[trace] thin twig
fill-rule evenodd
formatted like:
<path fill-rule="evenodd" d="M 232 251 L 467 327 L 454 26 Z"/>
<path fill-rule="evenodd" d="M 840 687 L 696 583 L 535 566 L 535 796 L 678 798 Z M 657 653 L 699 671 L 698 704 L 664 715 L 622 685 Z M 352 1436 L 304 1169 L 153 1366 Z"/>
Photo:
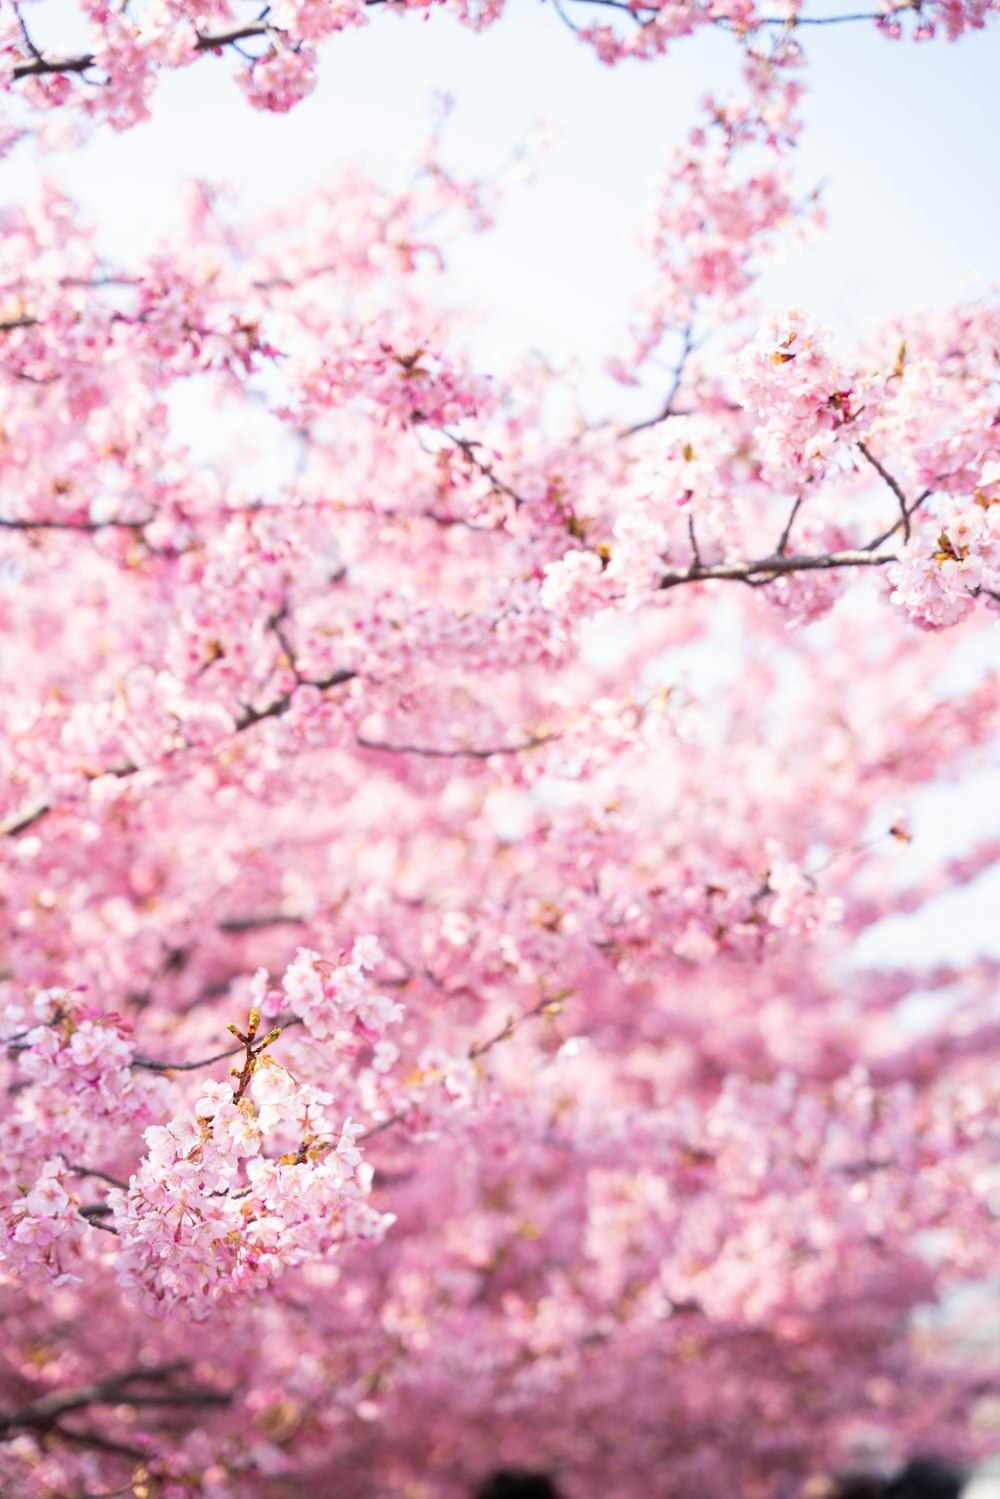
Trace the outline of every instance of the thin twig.
<path fill-rule="evenodd" d="M 801 492 L 795 500 L 781 535 L 776 551 L 779 556 L 785 555 L 794 522 L 804 497 Z"/>
<path fill-rule="evenodd" d="M 0 836 L 14 836 L 28 829 L 48 815 L 52 808 L 49 802 L 43 799 L 26 808 L 10 814 L 0 825 Z"/>
<path fill-rule="evenodd" d="M 629 426 L 618 433 L 619 438 L 623 439 L 664 422 L 675 414 L 674 406 L 681 384 L 686 363 L 694 346 L 693 333 L 693 325 L 688 324 L 683 331 L 683 343 L 681 353 L 674 369 L 672 383 L 664 404 L 660 411 L 654 416 Z"/>
<path fill-rule="evenodd" d="M 518 508 L 526 503 L 523 497 L 504 481 L 497 476 L 492 466 L 483 462 L 478 456 L 475 449 L 482 445 L 460 437 L 445 429 L 441 429 L 444 436 L 456 446 L 479 473 L 487 479 L 495 493 L 501 493 L 512 499 Z"/>
<path fill-rule="evenodd" d="M 693 561 L 693 565 L 699 569 L 702 565 L 702 561 L 696 535 L 695 523 L 693 514 L 689 510 L 687 517 L 687 526 Z"/>
<path fill-rule="evenodd" d="M 280 925 L 301 926 L 305 924 L 305 918 L 299 915 L 286 915 L 277 913 L 253 917 L 235 917 L 218 922 L 217 931 L 229 935 L 236 935 Z"/>
<path fill-rule="evenodd" d="M 78 1210 L 79 1216 L 85 1219 L 90 1227 L 98 1229 L 119 1238 L 119 1230 L 111 1224 L 102 1221 L 103 1217 L 110 1213 L 111 1209 L 105 1206 L 96 1206 L 92 1207 L 83 1207 Z"/>
<path fill-rule="evenodd" d="M 864 441 L 860 440 L 857 444 L 858 449 L 894 493 L 899 503 L 901 515 L 901 524 L 905 542 L 910 540 L 910 519 L 907 499 L 901 487 L 897 481 L 885 468 L 882 464 L 872 453 Z"/>
<path fill-rule="evenodd" d="M 33 61 L 14 65 L 13 78 L 17 80 L 27 77 L 56 73 L 84 73 L 96 65 L 94 55 L 90 53 L 60 58 L 47 58 L 34 47 Z M 260 19 L 221 33 L 199 34 L 195 44 L 195 51 L 202 52 L 217 51 L 243 40 L 273 35 L 276 29 L 264 19 Z"/>
<path fill-rule="evenodd" d="M 395 744 L 358 737 L 357 742 L 361 748 L 377 752 L 414 755 L 430 758 L 487 760 L 495 756 L 516 754 L 539 747 L 558 737 L 554 732 L 528 738 L 518 743 L 479 748 L 464 747 L 442 748 L 409 744 Z"/>
<path fill-rule="evenodd" d="M 874 552 L 866 550 L 846 550 L 814 555 L 792 556 L 777 554 L 764 558 L 742 562 L 710 564 L 690 568 L 685 571 L 664 574 L 658 586 L 662 590 L 688 583 L 716 580 L 730 580 L 754 583 L 766 583 L 779 576 L 798 572 L 818 570 L 827 571 L 842 567 L 882 566 L 897 560 L 895 554 Z"/>
<path fill-rule="evenodd" d="M 0 517 L 0 529 L 24 531 L 59 531 L 93 533 L 108 529 L 121 529 L 140 532 L 151 523 L 152 517 L 141 521 L 130 521 L 115 519 L 104 521 L 69 521 L 51 517 L 37 518 L 8 518 Z"/>
<path fill-rule="evenodd" d="M 245 1050 L 246 1045 L 242 1044 L 200 1060 L 173 1063 L 165 1060 L 159 1060 L 142 1056 L 133 1056 L 130 1066 L 158 1072 L 181 1072 L 198 1070 L 229 1058 Z M 282 1032 L 300 1025 L 304 1023 L 300 1017 L 292 1015 L 287 1017 L 277 1016 L 274 1028 Z"/>
<path fill-rule="evenodd" d="M 90 1168 L 77 1164 L 67 1163 L 67 1169 L 75 1175 L 87 1178 L 94 1178 L 105 1182 L 113 1187 L 123 1190 L 127 1189 L 127 1183 L 97 1168 Z"/>
<path fill-rule="evenodd" d="M 909 507 L 901 518 L 867 545 L 867 550 L 875 551 L 899 532 L 920 507 L 931 495 L 934 491 L 926 488 Z"/>

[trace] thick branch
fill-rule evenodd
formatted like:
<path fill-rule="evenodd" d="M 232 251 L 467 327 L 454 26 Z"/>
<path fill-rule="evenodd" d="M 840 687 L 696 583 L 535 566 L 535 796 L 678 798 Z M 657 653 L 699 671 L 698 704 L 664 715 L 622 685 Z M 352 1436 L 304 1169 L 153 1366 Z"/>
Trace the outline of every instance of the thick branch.
<path fill-rule="evenodd" d="M 63 1430 L 57 1424 L 62 1417 L 72 1412 L 98 1405 L 163 1405 L 201 1403 L 224 1404 L 232 1397 L 219 1391 L 186 1383 L 183 1389 L 168 1389 L 159 1394 L 144 1393 L 135 1386 L 160 1384 L 190 1370 L 190 1363 L 182 1361 L 150 1369 L 134 1369 L 68 1390 L 51 1391 L 8 1413 L 0 1412 L 0 1433 L 21 1429 L 57 1430 L 63 1435 L 86 1441 L 83 1435 Z"/>
<path fill-rule="evenodd" d="M 58 531 L 92 533 L 110 529 L 124 529 L 140 533 L 150 523 L 149 519 L 138 521 L 130 521 L 115 519 L 100 522 L 92 521 L 74 521 L 55 518 L 8 518 L 0 517 L 0 529 L 30 532 L 39 531 Z"/>
<path fill-rule="evenodd" d="M 50 803 L 42 799 L 27 808 L 21 809 L 9 815 L 7 819 L 0 823 L 0 836 L 14 836 L 28 829 L 48 815 L 52 808 Z"/>
<path fill-rule="evenodd" d="M 865 550 L 844 550 L 815 555 L 791 556 L 779 553 L 760 559 L 729 563 L 694 565 L 684 571 L 664 574 L 658 586 L 662 591 L 683 584 L 714 580 L 735 580 L 757 585 L 771 581 L 779 576 L 798 572 L 819 570 L 826 571 L 844 567 L 882 566 L 897 560 L 895 553 L 882 553 Z"/>
<path fill-rule="evenodd" d="M 357 742 L 360 747 L 372 751 L 399 754 L 408 754 L 430 758 L 487 760 L 495 756 L 514 754 L 542 746 L 558 736 L 552 733 L 531 737 L 518 743 L 478 748 L 457 747 L 453 748 L 440 748 L 407 744 L 394 744 L 366 739 L 359 736 Z"/>

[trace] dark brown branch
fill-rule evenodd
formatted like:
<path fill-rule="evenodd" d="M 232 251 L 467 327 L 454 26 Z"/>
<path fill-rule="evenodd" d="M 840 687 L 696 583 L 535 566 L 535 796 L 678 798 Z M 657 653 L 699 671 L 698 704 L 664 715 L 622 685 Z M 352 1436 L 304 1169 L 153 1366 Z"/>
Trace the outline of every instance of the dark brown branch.
<path fill-rule="evenodd" d="M 900 523 L 905 541 L 910 541 L 910 514 L 906 497 L 900 485 L 872 453 L 864 441 L 858 441 L 857 447 L 867 461 L 876 471 L 896 496 L 899 504 L 901 515 Z"/>
<path fill-rule="evenodd" d="M 111 1209 L 104 1205 L 92 1205 L 94 1206 L 83 1207 L 78 1210 L 79 1216 L 85 1219 L 90 1227 L 96 1228 L 117 1237 L 119 1236 L 119 1230 L 109 1223 L 103 1222 L 102 1219 L 110 1214 Z"/>
<path fill-rule="evenodd" d="M 837 15 L 810 17 L 784 15 L 756 17 L 751 23 L 735 23 L 723 16 L 713 22 L 724 29 L 745 31 L 763 27 L 823 26 L 885 20 L 912 8 L 908 2 L 883 12 L 850 12 Z M 574 3 L 619 11 L 641 26 L 656 20 L 659 14 L 659 7 L 651 4 L 642 4 L 634 7 L 625 0 L 573 0 Z"/>
<path fill-rule="evenodd" d="M 134 1385 L 158 1384 L 189 1371 L 190 1365 L 186 1360 L 148 1369 L 133 1369 L 68 1390 L 52 1391 L 33 1400 L 9 1413 L 0 1413 L 0 1432 L 21 1428 L 49 1430 L 63 1416 L 77 1410 L 97 1405 L 129 1403 L 129 1393 Z M 220 1398 L 214 1391 L 206 1391 L 206 1396 Z"/>
<path fill-rule="evenodd" d="M 236 935 L 251 931 L 266 929 L 278 925 L 302 926 L 306 923 L 302 916 L 277 913 L 255 917 L 234 917 L 219 922 L 217 929 L 227 935 Z"/>
<path fill-rule="evenodd" d="M 149 1456 L 148 1452 L 129 1444 L 117 1441 L 93 1431 L 77 1431 L 55 1423 L 47 1427 L 47 1431 L 65 1440 L 106 1452 L 136 1460 L 143 1460 Z"/>
<path fill-rule="evenodd" d="M 195 1062 L 186 1062 L 172 1063 L 137 1055 L 133 1057 L 130 1066 L 140 1069 L 166 1073 L 171 1072 L 194 1071 L 232 1057 L 243 1051 L 243 1046 L 236 1046 Z"/>
<path fill-rule="evenodd" d="M 536 736 L 516 744 L 477 748 L 440 748 L 407 744 L 391 744 L 386 742 L 369 740 L 359 736 L 357 742 L 361 748 L 371 751 L 398 754 L 410 754 L 430 758 L 455 759 L 463 758 L 486 760 L 496 755 L 511 755 L 542 746 L 558 736 L 552 733 Z"/>
<path fill-rule="evenodd" d="M 890 527 L 868 544 L 866 550 L 875 551 L 887 541 L 893 537 L 908 524 L 911 517 L 930 496 L 934 491 L 926 488 L 905 511 L 903 516 Z"/>
<path fill-rule="evenodd" d="M 364 1142 L 386 1131 L 400 1122 L 407 1116 L 408 1110 L 404 1110 L 396 1113 L 365 1131 L 357 1137 L 359 1142 Z"/>
<path fill-rule="evenodd" d="M 511 499 L 518 508 L 526 503 L 523 497 L 504 481 L 498 477 L 491 465 L 482 461 L 475 451 L 481 444 L 460 437 L 442 428 L 444 436 L 460 450 L 469 462 L 481 475 L 487 479 L 494 493 L 502 494 Z"/>
<path fill-rule="evenodd" d="M 845 550 L 816 555 L 790 556 L 777 553 L 769 557 L 750 561 L 692 566 L 685 571 L 664 574 L 658 586 L 662 591 L 683 584 L 715 580 L 731 580 L 757 584 L 767 583 L 780 576 L 798 572 L 819 570 L 826 571 L 843 567 L 882 566 L 897 560 L 895 554 L 874 552 L 867 550 Z"/>
<path fill-rule="evenodd" d="M 97 1168 L 88 1168 L 77 1164 L 67 1163 L 67 1170 L 78 1176 L 100 1180 L 112 1186 L 123 1190 L 127 1189 L 127 1183 Z"/>
<path fill-rule="evenodd" d="M 43 799 L 29 807 L 11 814 L 0 825 L 0 836 L 14 836 L 26 830 L 45 817 L 52 810 L 51 804 Z"/>
<path fill-rule="evenodd" d="M 176 1063 L 139 1056 L 134 1056 L 130 1065 L 141 1069 L 159 1072 L 181 1072 L 199 1070 L 245 1051 L 245 1046 L 241 1044 L 203 1059 Z M 303 1024 L 301 1018 L 295 1015 L 286 1017 L 280 1015 L 275 1022 L 275 1028 L 282 1032 Z"/>
<path fill-rule="evenodd" d="M 67 57 L 48 58 L 33 47 L 34 54 L 32 60 L 16 65 L 12 71 L 15 80 L 33 76 L 63 73 L 83 73 L 95 66 L 95 57 L 90 53 Z M 225 32 L 199 35 L 195 45 L 198 52 L 217 51 L 243 40 L 262 37 L 274 33 L 276 29 L 263 18 Z"/>
<path fill-rule="evenodd" d="M 309 686 L 322 691 L 345 683 L 357 677 L 355 670 L 343 669 L 334 672 L 323 678 L 317 679 L 297 678 L 295 687 L 261 709 L 248 705 L 236 720 L 235 732 L 242 732 L 257 723 L 273 717 L 279 717 L 289 710 L 297 686 Z"/>
<path fill-rule="evenodd" d="M 801 493 L 796 497 L 778 543 L 776 550 L 777 555 L 782 556 L 786 554 L 788 544 L 795 519 L 803 501 L 803 496 Z"/>
<path fill-rule="evenodd" d="M 693 565 L 700 568 L 702 563 L 696 532 L 694 517 L 689 510 L 687 517 L 687 526 L 692 555 L 692 561 Z"/>
<path fill-rule="evenodd" d="M 23 531 L 58 531 L 94 533 L 109 529 L 123 529 L 140 532 L 150 524 L 151 518 L 140 521 L 129 521 L 114 519 L 99 522 L 91 521 L 72 521 L 48 517 L 35 519 L 25 518 L 8 518 L 0 517 L 0 529 Z"/>

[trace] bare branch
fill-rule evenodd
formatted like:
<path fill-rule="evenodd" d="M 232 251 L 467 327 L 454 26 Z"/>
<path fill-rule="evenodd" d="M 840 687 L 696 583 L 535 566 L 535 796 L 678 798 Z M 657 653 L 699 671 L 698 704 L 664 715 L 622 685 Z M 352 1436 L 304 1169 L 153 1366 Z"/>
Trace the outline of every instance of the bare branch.
<path fill-rule="evenodd" d="M 245 1049 L 241 1046 L 236 1046 L 195 1062 L 187 1062 L 171 1063 L 137 1055 L 133 1057 L 130 1066 L 140 1069 L 166 1073 L 198 1070 L 234 1056 Z"/>
<path fill-rule="evenodd" d="M 280 925 L 303 926 L 306 920 L 300 915 L 286 915 L 279 912 L 255 917 L 233 917 L 219 922 L 217 929 L 226 935 L 236 935 L 251 931 L 261 930 Z"/>
<path fill-rule="evenodd" d="M 406 744 L 395 744 L 358 737 L 357 742 L 364 749 L 379 752 L 398 754 L 410 754 L 430 758 L 488 760 L 494 756 L 515 754 L 541 746 L 560 736 L 555 733 L 548 733 L 528 738 L 520 743 L 479 748 L 462 747 L 444 748 Z"/>
<path fill-rule="evenodd" d="M 757 17 L 751 24 L 730 22 L 727 18 L 706 17 L 706 21 L 727 30 L 744 31 L 767 27 L 826 26 L 871 21 L 884 21 L 913 6 L 909 3 L 882 12 L 854 12 L 819 17 L 771 16 Z M 15 81 L 52 74 L 85 74 L 97 65 L 93 53 L 83 53 L 67 56 L 46 56 L 25 34 L 25 46 L 30 56 L 13 67 L 12 76 Z M 262 15 L 256 20 L 223 32 L 199 34 L 194 48 L 199 53 L 218 52 L 227 47 L 237 47 L 238 42 L 266 37 L 282 38 L 285 34 Z M 654 5 L 631 6 L 623 0 L 572 0 L 572 2 L 619 11 L 637 24 L 644 25 L 656 20 L 660 10 Z M 561 18 L 575 30 L 580 29 L 556 6 Z M 386 0 L 365 0 L 368 6 L 375 7 Z"/>
<path fill-rule="evenodd" d="M 67 1169 L 74 1174 L 82 1177 L 98 1179 L 112 1186 L 123 1190 L 127 1189 L 127 1183 L 99 1169 L 85 1167 L 78 1164 L 67 1163 Z"/>
<path fill-rule="evenodd" d="M 148 1403 L 150 1397 L 133 1387 L 167 1382 L 176 1375 L 189 1373 L 190 1364 L 185 1360 L 148 1369 L 136 1368 L 68 1390 L 51 1391 L 8 1413 L 0 1413 L 0 1432 L 21 1428 L 46 1430 L 57 1429 L 65 1436 L 78 1436 L 55 1426 L 61 1417 L 77 1410 L 108 1404 Z M 194 1388 L 187 1382 L 182 1390 L 169 1391 L 157 1397 L 157 1403 L 172 1403 L 189 1399 Z M 227 1402 L 230 1397 L 220 1392 L 206 1388 L 198 1390 L 200 1398 L 211 1403 Z"/>
<path fill-rule="evenodd" d="M 139 1056 L 134 1056 L 130 1065 L 141 1069 L 159 1072 L 178 1072 L 195 1071 L 227 1059 L 244 1051 L 246 1047 L 241 1044 L 197 1061 L 188 1061 L 175 1063 Z M 294 1015 L 287 1016 L 279 1015 L 274 1023 L 274 1028 L 282 1032 L 303 1024 L 302 1018 Z"/>
<path fill-rule="evenodd" d="M 687 524 L 692 556 L 692 565 L 699 568 L 703 565 L 698 544 L 694 518 L 689 510 L 687 517 Z"/>
<path fill-rule="evenodd" d="M 780 556 L 785 555 L 790 537 L 792 528 L 804 497 L 801 492 L 795 499 L 775 552 Z"/>
<path fill-rule="evenodd" d="M 870 551 L 875 551 L 907 525 L 911 517 L 930 496 L 935 491 L 926 488 L 905 511 L 903 516 L 890 527 L 869 543 L 866 549 Z"/>
<path fill-rule="evenodd" d="M 407 1116 L 408 1110 L 404 1110 L 396 1113 L 365 1131 L 357 1137 L 359 1141 L 364 1142 L 386 1131 L 400 1122 Z"/>
<path fill-rule="evenodd" d="M 658 587 L 663 590 L 684 584 L 715 580 L 735 580 L 758 585 L 772 581 L 779 576 L 798 572 L 819 570 L 826 571 L 844 567 L 882 566 L 899 559 L 892 553 L 882 553 L 865 550 L 845 550 L 816 555 L 790 556 L 778 553 L 766 558 L 739 562 L 711 564 L 691 567 L 685 571 L 663 574 Z"/>
<path fill-rule="evenodd" d="M 14 836 L 26 830 L 45 817 L 52 810 L 51 804 L 42 799 L 26 808 L 11 814 L 0 825 L 0 836 Z"/>
<path fill-rule="evenodd" d="M 83 73 L 95 66 L 95 57 L 89 53 L 66 57 L 47 58 L 36 48 L 32 47 L 33 56 L 31 61 L 18 64 L 13 68 L 13 79 L 18 80 L 28 77 L 61 73 Z M 257 38 L 274 34 L 277 29 L 263 18 L 225 32 L 200 34 L 195 45 L 197 52 L 217 51 L 246 39 Z"/>
<path fill-rule="evenodd" d="M 92 1205 L 79 1208 L 78 1212 L 79 1216 L 85 1219 L 90 1227 L 96 1228 L 117 1237 L 120 1231 L 111 1224 L 102 1221 L 102 1219 L 110 1214 L 111 1210 L 107 1205 Z"/>
<path fill-rule="evenodd" d="M 8 518 L 0 517 L 0 529 L 23 531 L 57 531 L 94 533 L 109 529 L 121 529 L 140 532 L 150 524 L 152 517 L 139 521 L 130 521 L 115 519 L 104 521 L 72 521 L 49 517 L 41 518 Z"/>
<path fill-rule="evenodd" d="M 239 733 L 256 724 L 270 718 L 279 717 L 288 711 L 294 696 L 295 688 L 260 709 L 247 705 L 236 720 L 235 732 Z M 352 680 L 357 676 L 357 672 L 347 669 L 342 669 L 331 673 L 324 678 L 312 679 L 297 677 L 296 686 L 309 686 L 322 691 Z"/>
<path fill-rule="evenodd" d="M 868 462 L 876 471 L 896 496 L 899 503 L 901 515 L 900 523 L 905 541 L 910 540 L 910 514 L 906 497 L 900 485 L 872 453 L 864 441 L 859 441 L 856 446 Z"/>

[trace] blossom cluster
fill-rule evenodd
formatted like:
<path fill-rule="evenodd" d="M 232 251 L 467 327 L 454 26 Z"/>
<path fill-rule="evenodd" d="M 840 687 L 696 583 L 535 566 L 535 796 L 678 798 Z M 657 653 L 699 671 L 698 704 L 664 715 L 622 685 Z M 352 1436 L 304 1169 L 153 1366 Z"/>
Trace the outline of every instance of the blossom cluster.
<path fill-rule="evenodd" d="M 889 572 L 893 602 L 901 605 L 923 628 L 940 629 L 960 622 L 971 614 L 980 596 L 994 610 L 1000 603 L 1000 463 L 993 460 L 984 465 L 972 502 L 962 505 L 954 501 L 939 509 L 931 522 L 920 525 Z"/>
<path fill-rule="evenodd" d="M 363 1128 L 348 1120 L 334 1127 L 330 1116 L 331 1094 L 296 1081 L 269 1056 L 257 1065 L 249 1093 L 237 1099 L 230 1083 L 206 1083 L 195 1106 L 144 1132 L 148 1153 L 126 1190 L 113 1189 L 109 1196 L 114 1226 L 121 1240 L 120 1273 L 127 1290 L 146 1293 L 153 1303 L 184 1302 L 195 1316 L 221 1296 L 245 1296 L 268 1285 L 284 1270 L 328 1253 L 345 1241 L 375 1238 L 393 1221 L 369 1205 L 372 1169 L 364 1165 L 356 1140 Z"/>
<path fill-rule="evenodd" d="M 759 264 L 818 217 L 787 171 L 801 120 L 794 27 L 763 49 L 751 5 L 639 7 L 599 48 L 658 51 L 674 33 L 719 20 L 747 38 L 743 97 L 714 101 L 667 172 L 651 243 L 651 286 L 619 366 L 632 421 L 596 420 L 563 373 L 534 360 L 504 379 L 480 371 L 438 279 L 450 233 L 486 228 L 497 193 L 446 169 L 438 139 L 393 190 L 349 172 L 303 203 L 250 218 L 208 189 L 191 190 L 179 241 L 127 262 L 108 259 L 68 198 L 50 189 L 0 222 L 0 622 L 15 648 L 0 655 L 0 861 L 3 1154 L 0 1164 L 0 1485 L 27 1499 L 124 1491 L 181 1499 L 270 1499 L 279 1491 L 467 1495 L 498 1462 L 558 1473 L 569 1494 L 645 1495 L 664 1472 L 677 1499 L 796 1492 L 810 1466 L 834 1466 L 845 1430 L 872 1412 L 905 1450 L 919 1434 L 970 1457 L 986 1445 L 994 1354 L 964 1345 L 949 1310 L 992 1273 L 998 1195 L 996 954 L 927 953 L 906 935 L 886 957 L 885 922 L 922 924 L 944 893 L 957 900 L 997 862 L 987 776 L 1000 731 L 1000 687 L 982 632 L 998 591 L 997 300 L 910 314 L 841 349 L 798 309 L 761 318 L 750 306 Z M 191 62 L 240 17 L 218 5 L 91 17 L 107 42 L 92 110 L 122 125 L 149 107 L 154 69 Z M 285 108 L 311 81 L 314 42 L 368 16 L 359 5 L 284 1 L 247 27 L 246 87 L 264 108 Z M 923 833 L 960 778 L 982 814 L 959 849 Z M 76 95 L 76 79 L 43 68 L 13 85 L 53 109 Z M 469 25 L 488 25 L 498 4 L 454 6 Z M 185 411 L 212 401 L 221 418 L 193 429 Z"/>

